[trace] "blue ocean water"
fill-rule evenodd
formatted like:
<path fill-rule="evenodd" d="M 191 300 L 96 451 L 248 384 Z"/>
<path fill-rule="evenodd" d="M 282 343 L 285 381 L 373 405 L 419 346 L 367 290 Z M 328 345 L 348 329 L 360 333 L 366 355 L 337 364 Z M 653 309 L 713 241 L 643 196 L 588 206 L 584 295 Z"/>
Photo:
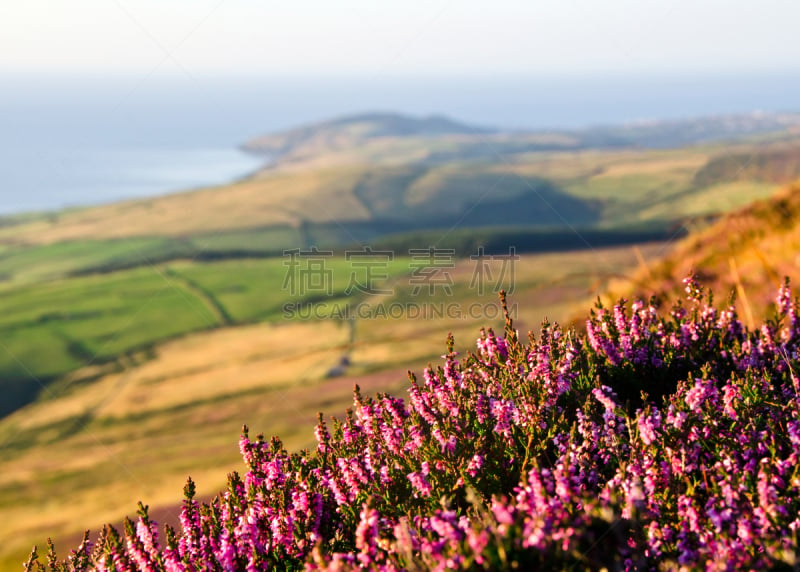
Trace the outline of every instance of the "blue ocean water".
<path fill-rule="evenodd" d="M 800 73 L 774 73 L 766 74 L 671 76 L 634 76 L 599 74 L 576 77 L 433 77 L 222 78 L 184 79 L 149 77 L 60 77 L 0 76 L 0 214 L 53 209 L 158 194 L 229 181 L 255 169 L 263 160 L 237 151 L 237 146 L 251 137 L 300 124 L 364 111 L 395 111 L 422 115 L 436 113 L 474 124 L 515 129 L 580 127 L 649 119 L 668 119 L 753 111 L 797 111 L 800 105 Z"/>
<path fill-rule="evenodd" d="M 143 148 L 135 147 L 105 148 L 60 148 L 54 147 L 20 148 L 3 148 L 0 163 L 0 215 L 32 211 L 41 211 L 94 204 L 161 194 L 169 192 L 225 183 L 256 169 L 263 161 L 232 148 Z"/>

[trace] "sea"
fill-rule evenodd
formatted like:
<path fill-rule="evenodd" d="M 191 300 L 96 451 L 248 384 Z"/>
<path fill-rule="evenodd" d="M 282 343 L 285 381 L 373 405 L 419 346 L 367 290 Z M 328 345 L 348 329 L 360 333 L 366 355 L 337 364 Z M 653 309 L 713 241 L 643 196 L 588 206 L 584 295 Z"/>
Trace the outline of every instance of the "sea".
<path fill-rule="evenodd" d="M 0 216 L 54 210 L 162 194 L 225 183 L 248 175 L 263 165 L 267 158 L 248 155 L 238 147 L 252 137 L 321 120 L 360 112 L 389 111 L 419 115 L 442 114 L 471 124 L 515 130 L 577 128 L 649 120 L 686 118 L 755 111 L 800 111 L 800 72 L 739 73 L 699 74 L 613 74 L 589 73 L 578 76 L 393 76 L 389 75 L 305 77 L 163 77 L 146 75 L 72 76 L 0 74 Z"/>

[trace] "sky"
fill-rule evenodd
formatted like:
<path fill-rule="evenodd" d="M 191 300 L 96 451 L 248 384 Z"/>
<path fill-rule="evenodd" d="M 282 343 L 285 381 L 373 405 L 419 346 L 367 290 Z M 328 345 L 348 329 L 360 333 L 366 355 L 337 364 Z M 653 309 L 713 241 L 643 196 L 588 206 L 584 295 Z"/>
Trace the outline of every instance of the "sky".
<path fill-rule="evenodd" d="M 4 0 L 0 4 L 0 73 L 47 74 L 152 74 L 194 77 L 228 75 L 242 76 L 371 74 L 458 75 L 525 75 L 548 74 L 577 75 L 599 72 L 670 74 L 719 72 L 796 71 L 800 68 L 800 42 L 795 41 L 800 4 L 794 0 L 444 0 L 281 0 Z"/>

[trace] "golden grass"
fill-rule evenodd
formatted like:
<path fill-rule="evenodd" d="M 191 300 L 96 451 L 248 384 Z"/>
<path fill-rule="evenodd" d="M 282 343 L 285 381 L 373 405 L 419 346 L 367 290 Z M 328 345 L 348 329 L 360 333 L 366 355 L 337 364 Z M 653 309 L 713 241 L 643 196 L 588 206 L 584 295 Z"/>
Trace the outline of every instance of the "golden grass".
<path fill-rule="evenodd" d="M 660 152 L 643 152 L 640 158 L 636 160 L 614 162 L 604 167 L 602 173 L 597 177 L 616 177 L 639 174 L 652 174 L 678 172 L 692 174 L 702 167 L 708 160 L 708 155 L 688 153 L 684 151 L 679 154 Z"/>
<path fill-rule="evenodd" d="M 770 197 L 780 189 L 780 185 L 768 183 L 745 181 L 723 183 L 697 190 L 680 200 L 657 204 L 640 212 L 643 219 L 660 218 L 665 219 L 677 216 L 691 217 L 728 212 L 745 206 L 756 200 Z"/>
<path fill-rule="evenodd" d="M 291 173 L 272 171 L 268 175 L 223 187 L 211 188 L 154 198 L 123 202 L 66 212 L 53 219 L 43 219 L 32 223 L 0 229 L 0 241 L 33 244 L 47 244 L 62 241 L 85 239 L 97 240 L 138 236 L 182 236 L 199 232 L 210 233 L 217 231 L 285 224 L 296 225 L 303 219 L 314 221 L 330 221 L 338 218 L 350 220 L 366 219 L 368 212 L 352 194 L 352 187 L 359 171 L 350 169 L 307 171 Z"/>
<path fill-rule="evenodd" d="M 701 282 L 715 292 L 717 303 L 724 303 L 732 290 L 737 290 L 739 294 L 737 305 L 740 315 L 754 322 L 767 317 L 778 287 L 785 276 L 790 277 L 796 289 L 800 278 L 800 225 L 796 216 L 800 209 L 800 187 L 793 186 L 784 189 L 768 200 L 759 202 L 724 217 L 714 225 L 681 241 L 672 254 L 650 266 L 646 272 L 639 272 L 632 281 L 621 281 L 610 284 L 608 299 L 622 295 L 628 297 L 646 292 L 658 293 L 668 304 L 683 297 L 682 279 L 692 272 L 698 272 Z"/>
<path fill-rule="evenodd" d="M 103 405 L 98 414 L 118 417 L 138 413 L 170 408 L 202 400 L 213 400 L 221 397 L 271 385 L 277 386 L 321 379 L 330 367 L 336 364 L 347 339 L 347 331 L 333 323 L 328 322 L 320 324 L 290 323 L 237 327 L 200 334 L 161 346 L 153 360 L 131 370 L 113 376 L 115 385 L 121 386 Z"/>
<path fill-rule="evenodd" d="M 613 161 L 632 160 L 643 155 L 645 151 L 617 150 L 578 150 L 580 151 L 546 152 L 526 153 L 513 157 L 510 167 L 513 171 L 523 176 L 537 176 L 560 181 L 567 181 L 590 177 L 600 172 Z"/>

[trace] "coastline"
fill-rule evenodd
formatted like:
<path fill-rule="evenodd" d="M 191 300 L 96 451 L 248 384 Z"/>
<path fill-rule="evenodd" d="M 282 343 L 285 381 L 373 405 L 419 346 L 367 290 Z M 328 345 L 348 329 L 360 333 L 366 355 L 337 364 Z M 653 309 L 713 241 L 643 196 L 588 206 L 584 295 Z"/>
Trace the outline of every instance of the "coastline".
<path fill-rule="evenodd" d="M 215 149 L 146 149 L 141 148 L 117 149 L 112 151 L 87 149 L 72 152 L 80 157 L 80 164 L 75 168 L 72 164 L 71 178 L 58 177 L 65 171 L 52 172 L 41 168 L 32 179 L 43 181 L 38 189 L 31 183 L 23 191 L 12 194 L 28 199 L 15 205 L 0 205 L 0 226 L 13 226 L 34 220 L 93 207 L 183 193 L 240 182 L 248 179 L 269 164 L 263 157 L 236 147 Z M 113 164 L 93 160 L 95 155 L 100 158 L 113 154 Z M 96 169 L 92 169 L 95 163 L 101 165 Z"/>

